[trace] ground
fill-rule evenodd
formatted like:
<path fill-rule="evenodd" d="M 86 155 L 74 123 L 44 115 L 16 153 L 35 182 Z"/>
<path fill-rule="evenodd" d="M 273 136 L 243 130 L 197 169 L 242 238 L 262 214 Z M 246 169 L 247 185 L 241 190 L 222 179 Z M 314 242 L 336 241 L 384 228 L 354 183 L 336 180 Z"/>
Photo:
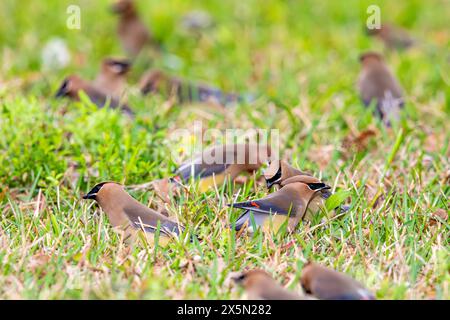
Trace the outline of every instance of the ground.
<path fill-rule="evenodd" d="M 19 1 L 7 0 L 0 3 L 0 237 L 0 298 L 47 299 L 64 298 L 224 299 L 239 298 L 243 291 L 228 280 L 232 272 L 252 268 L 264 268 L 290 290 L 300 290 L 299 277 L 304 263 L 310 259 L 346 273 L 364 283 L 380 299 L 450 299 L 448 202 L 449 192 L 450 35 L 448 22 L 450 7 L 447 1 L 330 1 L 198 1 L 192 0 L 138 1 L 142 18 L 164 45 L 164 52 L 158 57 L 141 56 L 130 76 L 130 103 L 137 113 L 134 121 L 113 110 L 98 109 L 87 100 L 80 103 L 52 98 L 64 76 L 76 72 L 88 79 L 94 78 L 102 57 L 123 55 L 115 34 L 116 19 L 108 9 L 109 1 Z M 130 186 L 169 176 L 179 162 L 171 157 L 174 150 L 183 150 L 183 145 L 167 139 L 176 128 L 192 128 L 195 121 L 201 121 L 204 128 L 279 129 L 282 156 L 294 165 L 323 179 L 340 195 L 334 200 L 351 205 L 349 212 L 330 218 L 326 214 L 301 224 L 293 235 L 237 235 L 227 228 L 240 212 L 225 206 L 232 201 L 257 198 L 267 193 L 257 174 L 247 177 L 244 184 L 228 185 L 201 194 L 193 183 L 189 191 L 169 207 L 170 214 L 198 235 L 202 242 L 185 243 L 176 241 L 166 248 L 153 248 L 142 243 L 133 247 L 123 245 L 100 209 L 80 197 L 98 182 L 112 179 Z M 243 103 L 226 111 L 205 107 L 172 106 L 160 96 L 142 98 L 134 87 L 138 78 L 151 64 L 186 78 L 201 80 L 229 91 L 249 92 L 259 97 L 253 105 Z M 365 50 L 382 51 L 408 96 L 402 120 L 389 129 L 361 105 L 355 86 L 359 70 L 358 55 Z M 391 21 L 411 31 L 419 44 L 409 51 L 387 52 L 379 42 L 366 36 L 363 29 L 369 4 L 379 4 L 382 21 Z M 71 59 L 66 68 L 42 70 L 41 49 L 53 37 L 62 38 L 70 49 Z M 200 35 L 192 35 L 178 28 L 181 16 L 194 8 L 208 11 L 216 25 Z M 67 8 L 71 3 L 81 6 L 81 30 L 67 29 Z M 156 199 L 153 191 L 129 189 L 133 196 L 148 205 Z M 435 218 L 439 208 L 445 219 Z"/>

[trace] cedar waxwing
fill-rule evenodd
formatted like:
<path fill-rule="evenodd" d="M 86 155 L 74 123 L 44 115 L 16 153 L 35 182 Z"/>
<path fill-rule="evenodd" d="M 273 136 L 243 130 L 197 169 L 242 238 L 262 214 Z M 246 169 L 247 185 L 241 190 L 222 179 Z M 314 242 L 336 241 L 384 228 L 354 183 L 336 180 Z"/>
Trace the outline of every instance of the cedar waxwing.
<path fill-rule="evenodd" d="M 310 184 L 311 188 L 324 185 L 320 180 L 289 165 L 286 161 L 280 160 L 275 160 L 270 163 L 269 167 L 265 170 L 264 175 L 269 190 L 274 185 L 278 185 L 282 187 L 293 182 L 300 182 Z M 333 194 L 329 191 L 330 187 L 316 193 L 314 197 L 310 202 L 304 219 L 311 221 L 314 215 L 321 212 L 324 207 L 326 200 Z M 341 211 L 346 211 L 349 207 L 344 206 L 340 207 Z"/>
<path fill-rule="evenodd" d="M 301 283 L 306 293 L 314 295 L 316 298 L 324 300 L 371 300 L 375 299 L 374 295 L 369 291 L 359 282 L 344 274 L 311 262 L 308 262 L 303 269 L 301 279 Z"/>
<path fill-rule="evenodd" d="M 289 291 L 276 282 L 268 273 L 262 270 L 256 269 L 250 271 L 244 272 L 232 278 L 235 282 L 241 285 L 245 288 L 247 295 L 248 300 L 303 300 L 308 298 L 304 297 L 297 294 Z"/>
<path fill-rule="evenodd" d="M 181 27 L 186 31 L 198 34 L 202 31 L 210 28 L 214 26 L 214 22 L 211 17 L 206 11 L 198 10 L 194 10 L 185 14 L 182 18 L 181 23 Z"/>
<path fill-rule="evenodd" d="M 109 102 L 109 106 L 114 109 L 119 108 L 125 113 L 131 116 L 133 115 L 132 110 L 127 105 L 122 103 L 117 99 L 113 97 L 107 97 L 104 93 L 100 91 L 90 83 L 84 80 L 76 75 L 70 75 L 64 79 L 55 96 L 57 98 L 63 97 L 67 97 L 73 100 L 80 101 L 79 92 L 82 91 L 89 97 L 92 102 L 100 108 L 104 106 Z"/>
<path fill-rule="evenodd" d="M 204 103 L 209 102 L 218 104 L 224 106 L 232 105 L 242 101 L 251 101 L 253 97 L 245 97 L 230 93 L 223 93 L 220 89 L 205 85 L 196 83 L 191 83 L 169 75 L 158 69 L 152 69 L 141 77 L 140 82 L 140 89 L 142 94 L 157 93 L 170 97 L 175 97 L 179 103 L 184 104 L 199 102 Z"/>
<path fill-rule="evenodd" d="M 383 42 L 387 49 L 406 49 L 414 45 L 414 39 L 409 35 L 407 31 L 401 28 L 394 26 L 390 24 L 383 24 L 377 29 L 366 29 L 368 36 L 374 36 Z"/>
<path fill-rule="evenodd" d="M 126 82 L 126 76 L 129 71 L 131 67 L 131 63 L 127 60 L 110 58 L 105 58 L 102 62 L 100 71 L 97 76 L 92 85 L 107 96 L 112 97 L 116 99 L 120 99 L 125 92 Z"/>
<path fill-rule="evenodd" d="M 313 217 L 317 214 L 323 211 L 325 206 L 325 202 L 332 194 L 329 190 L 332 188 L 313 176 L 305 175 L 297 175 L 286 179 L 281 184 L 281 188 L 289 184 L 298 182 L 306 184 L 313 190 L 320 189 L 320 191 L 316 192 L 313 197 L 310 201 L 308 205 L 307 210 L 303 219 L 305 220 L 312 221 Z M 341 207 L 341 210 L 344 211 L 348 210 L 348 208 Z"/>
<path fill-rule="evenodd" d="M 376 114 L 379 115 L 386 125 L 390 126 L 390 120 L 397 120 L 399 117 L 400 110 L 403 106 L 403 91 L 399 83 L 392 73 L 386 65 L 383 58 L 379 53 L 371 52 L 366 52 L 360 56 L 360 61 L 362 65 L 362 69 L 359 76 L 358 82 L 359 92 L 364 105 L 369 107 L 373 100 L 376 105 Z"/>
<path fill-rule="evenodd" d="M 297 169 L 293 167 L 283 160 L 274 160 L 270 162 L 268 167 L 263 174 L 266 181 L 267 187 L 269 189 L 274 185 L 281 185 L 283 181 L 293 176 L 300 175 L 310 175 Z"/>
<path fill-rule="evenodd" d="M 93 187 L 82 199 L 91 199 L 96 201 L 107 215 L 112 226 L 118 231 L 124 233 L 124 239 L 134 238 L 138 231 L 143 231 L 151 235 L 148 240 L 153 241 L 153 236 L 158 228 L 158 223 L 160 229 L 159 244 L 165 246 L 174 235 L 179 235 L 184 229 L 176 223 L 165 216 L 147 207 L 136 200 L 127 193 L 122 185 L 114 182 L 102 182 Z"/>
<path fill-rule="evenodd" d="M 189 182 L 190 178 L 199 179 L 199 191 L 204 192 L 213 187 L 222 185 L 228 178 L 232 181 L 240 174 L 244 172 L 253 172 L 259 169 L 271 156 L 271 150 L 270 146 L 263 144 L 225 144 L 208 148 L 201 153 L 181 165 L 175 172 L 175 176 L 169 179 L 154 180 L 153 185 L 154 189 L 163 200 L 167 201 L 169 193 L 174 193 L 176 189 L 184 183 Z"/>
<path fill-rule="evenodd" d="M 276 233 L 287 220 L 287 226 L 288 232 L 292 232 L 298 224 L 304 217 L 310 202 L 315 196 L 318 191 L 331 188 L 323 183 L 317 185 L 307 184 L 300 182 L 294 182 L 286 185 L 277 191 L 261 199 L 231 204 L 232 207 L 246 210 L 236 221 L 235 229 L 238 231 L 247 226 L 249 232 L 254 232 L 253 228 L 251 215 L 253 215 L 254 221 L 257 227 L 261 227 L 265 231 L 274 230 Z"/>
<path fill-rule="evenodd" d="M 151 34 L 146 26 L 139 17 L 134 1 L 130 0 L 118 0 L 112 7 L 112 11 L 119 16 L 119 21 L 117 31 L 123 48 L 130 58 L 134 58 L 138 55 L 145 45 L 150 44 L 158 46 L 153 40 Z"/>

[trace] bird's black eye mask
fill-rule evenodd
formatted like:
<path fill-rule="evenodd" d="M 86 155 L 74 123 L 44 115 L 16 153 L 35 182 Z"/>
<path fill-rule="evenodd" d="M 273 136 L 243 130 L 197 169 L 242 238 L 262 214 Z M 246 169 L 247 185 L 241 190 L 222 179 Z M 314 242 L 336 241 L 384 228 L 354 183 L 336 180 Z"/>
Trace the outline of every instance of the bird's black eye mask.
<path fill-rule="evenodd" d="M 332 188 L 323 183 L 309 183 L 307 184 L 308 186 L 311 190 L 316 190 L 328 189 Z"/>
<path fill-rule="evenodd" d="M 106 182 L 104 183 L 100 183 L 93 187 L 87 194 L 83 196 L 83 199 L 90 199 L 95 200 L 96 198 L 97 193 L 99 192 L 102 187 Z"/>
<path fill-rule="evenodd" d="M 269 179 L 266 180 L 267 185 L 269 188 L 274 184 L 280 180 L 282 175 L 282 171 L 281 164 L 278 170 L 274 176 Z"/>

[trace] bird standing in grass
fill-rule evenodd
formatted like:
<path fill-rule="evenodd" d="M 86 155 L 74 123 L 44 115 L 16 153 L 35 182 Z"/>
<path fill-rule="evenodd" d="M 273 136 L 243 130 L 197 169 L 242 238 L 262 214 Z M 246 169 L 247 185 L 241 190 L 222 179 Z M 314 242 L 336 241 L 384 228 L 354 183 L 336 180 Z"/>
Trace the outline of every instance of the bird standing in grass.
<path fill-rule="evenodd" d="M 302 270 L 301 283 L 306 293 L 311 294 L 319 299 L 326 300 L 371 300 L 375 299 L 374 295 L 359 282 L 346 275 L 312 262 L 308 262 Z"/>
<path fill-rule="evenodd" d="M 126 76 L 129 72 L 131 68 L 131 63 L 127 60 L 123 59 L 106 58 L 102 62 L 100 71 L 96 78 L 93 82 L 93 86 L 107 96 L 112 97 L 118 100 L 122 98 L 125 92 L 127 82 L 126 80 Z"/>
<path fill-rule="evenodd" d="M 269 189 L 275 185 L 282 185 L 283 181 L 291 177 L 298 175 L 309 175 L 301 170 L 295 168 L 283 160 L 274 160 L 269 163 L 268 169 L 264 170 L 263 174 L 266 181 L 267 187 Z"/>
<path fill-rule="evenodd" d="M 114 97 L 110 97 L 100 90 L 95 86 L 91 83 L 83 79 L 77 75 L 70 75 L 64 79 L 57 92 L 55 96 L 56 98 L 67 97 L 78 102 L 80 99 L 79 93 L 82 91 L 90 98 L 91 102 L 101 108 L 108 104 L 110 108 L 117 109 L 121 109 L 125 113 L 132 117 L 133 113 L 126 103 L 123 103 L 118 99 Z"/>
<path fill-rule="evenodd" d="M 400 111 L 404 104 L 403 97 L 403 91 L 398 81 L 386 65 L 384 59 L 379 53 L 373 52 L 367 52 L 360 55 L 360 60 L 362 67 L 359 77 L 358 82 L 359 93 L 364 104 L 367 107 L 374 103 L 376 107 L 376 113 L 383 121 L 388 126 L 390 126 L 392 120 L 398 120 L 400 116 Z"/>
<path fill-rule="evenodd" d="M 386 48 L 391 49 L 408 49 L 414 45 L 414 40 L 407 31 L 401 28 L 394 26 L 391 24 L 382 24 L 379 28 L 367 29 L 367 33 L 369 36 L 373 36 L 377 38 L 383 42 Z"/>
<path fill-rule="evenodd" d="M 309 299 L 308 297 L 297 294 L 286 289 L 279 284 L 266 272 L 262 270 L 256 269 L 250 271 L 244 272 L 234 277 L 233 280 L 244 287 L 246 291 L 248 300 L 302 300 Z"/>
<path fill-rule="evenodd" d="M 93 187 L 82 199 L 91 199 L 96 201 L 107 215 L 112 226 L 118 231 L 124 234 L 124 239 L 132 241 L 139 231 L 144 231 L 150 236 L 146 238 L 151 244 L 154 240 L 154 235 L 159 229 L 159 245 L 166 246 L 172 237 L 179 235 L 184 229 L 176 223 L 165 216 L 147 207 L 136 200 L 127 193 L 122 185 L 114 182 L 102 182 Z"/>
<path fill-rule="evenodd" d="M 211 103 L 223 106 L 228 106 L 233 105 L 239 102 L 248 102 L 252 100 L 252 97 L 247 97 L 232 93 L 226 93 L 219 89 L 214 87 L 202 84 L 189 82 L 176 77 L 171 76 L 158 69 L 152 69 L 143 75 L 140 80 L 140 89 L 142 94 L 157 93 L 167 97 L 174 97 L 179 104 L 188 104 L 197 102 L 202 103 Z"/>
<path fill-rule="evenodd" d="M 138 14 L 134 1 L 130 0 L 118 0 L 112 7 L 112 11 L 118 15 L 119 17 L 117 32 L 123 48 L 129 57 L 132 59 L 136 58 L 141 51 L 147 44 L 151 44 L 159 49 L 159 45 L 154 42 L 151 34 L 146 26 L 141 20 Z"/>
<path fill-rule="evenodd" d="M 293 167 L 283 160 L 275 160 L 270 163 L 268 168 L 264 172 L 264 176 L 266 180 L 266 184 L 269 189 L 273 186 L 277 185 L 282 187 L 290 183 L 299 182 L 309 184 L 311 188 L 316 188 L 325 186 L 328 187 L 317 192 L 309 204 L 304 219 L 312 221 L 313 217 L 324 210 L 326 200 L 333 194 L 330 191 L 331 188 L 318 179 Z M 349 207 L 347 206 L 341 206 L 337 208 L 342 212 L 348 211 Z"/>
<path fill-rule="evenodd" d="M 167 179 L 156 180 L 150 183 L 164 201 L 168 201 L 172 194 L 176 194 L 178 188 L 184 184 L 189 182 L 191 178 L 199 181 L 199 191 L 204 192 L 216 186 L 220 186 L 227 180 L 233 181 L 240 174 L 246 172 L 254 172 L 260 168 L 271 156 L 271 150 L 270 146 L 263 144 L 252 144 L 231 144 L 217 145 L 206 149 L 201 153 L 195 156 L 190 160 L 183 163 L 175 172 L 174 177 Z"/>
<path fill-rule="evenodd" d="M 261 227 L 265 231 L 271 231 L 278 232 L 282 226 L 286 223 L 288 232 L 292 232 L 301 220 L 304 218 L 311 200 L 315 197 L 316 193 L 331 188 L 325 184 L 315 185 L 299 182 L 294 182 L 288 184 L 277 191 L 261 199 L 231 204 L 230 206 L 246 210 L 236 221 L 235 228 L 238 231 L 247 226 L 249 232 L 254 232 L 253 227 L 253 220 L 257 227 Z"/>

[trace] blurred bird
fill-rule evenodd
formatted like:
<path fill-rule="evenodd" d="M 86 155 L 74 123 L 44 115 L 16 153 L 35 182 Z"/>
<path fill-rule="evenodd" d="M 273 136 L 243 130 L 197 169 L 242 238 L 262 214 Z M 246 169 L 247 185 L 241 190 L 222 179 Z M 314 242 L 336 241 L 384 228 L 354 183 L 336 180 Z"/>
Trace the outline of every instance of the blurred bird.
<path fill-rule="evenodd" d="M 148 240 L 151 242 L 154 240 L 153 236 L 159 227 L 160 231 L 159 240 L 160 245 L 165 246 L 173 236 L 179 235 L 184 229 L 176 223 L 165 216 L 147 207 L 136 200 L 127 193 L 122 185 L 114 182 L 102 182 L 93 187 L 82 199 L 91 199 L 97 202 L 107 215 L 112 226 L 118 231 L 124 233 L 125 240 L 134 239 L 138 231 L 144 231 L 151 235 Z"/>
<path fill-rule="evenodd" d="M 181 24 L 181 28 L 189 32 L 198 34 L 202 31 L 214 26 L 214 22 L 208 12 L 200 10 L 193 10 L 189 12 L 182 16 Z"/>
<path fill-rule="evenodd" d="M 131 63 L 127 60 L 122 59 L 106 58 L 102 62 L 100 71 L 97 76 L 93 83 L 93 86 L 107 96 L 112 97 L 116 99 L 120 99 L 125 92 L 126 84 L 126 76 L 131 68 Z"/>
<path fill-rule="evenodd" d="M 415 44 L 414 39 L 409 35 L 407 31 L 401 28 L 394 26 L 390 24 L 384 24 L 379 27 L 381 28 L 370 29 L 366 29 L 368 35 L 373 36 L 381 40 L 388 49 L 405 49 L 409 48 Z"/>
<path fill-rule="evenodd" d="M 70 75 L 64 79 L 57 92 L 55 96 L 56 98 L 67 97 L 73 100 L 80 101 L 79 92 L 82 91 L 90 98 L 91 102 L 101 108 L 109 103 L 109 107 L 116 109 L 121 109 L 125 113 L 132 117 L 133 113 L 126 103 L 122 103 L 120 100 L 113 97 L 109 97 L 99 90 L 89 82 L 81 78 L 77 75 Z"/>
<path fill-rule="evenodd" d="M 303 300 L 308 298 L 289 291 L 276 282 L 268 273 L 262 270 L 256 269 L 250 271 L 244 272 L 232 278 L 235 282 L 241 285 L 245 288 L 247 295 L 248 300 Z"/>
<path fill-rule="evenodd" d="M 169 97 L 175 97 L 180 104 L 187 104 L 197 102 L 205 103 L 209 102 L 218 104 L 222 106 L 227 106 L 235 104 L 239 102 L 250 102 L 254 99 L 249 96 L 242 96 L 232 93 L 225 93 L 217 88 L 201 84 L 187 82 L 179 78 L 171 76 L 158 69 L 152 69 L 141 77 L 140 82 L 140 89 L 142 94 L 157 93 Z"/>
<path fill-rule="evenodd" d="M 129 57 L 133 59 L 141 52 L 145 45 L 150 44 L 159 49 L 159 45 L 153 40 L 150 32 L 143 22 L 141 20 L 138 14 L 134 1 L 130 0 L 118 0 L 112 7 L 112 11 L 119 16 L 119 21 L 117 29 L 118 35 L 123 48 Z"/>
<path fill-rule="evenodd" d="M 312 262 L 308 262 L 303 269 L 301 279 L 301 283 L 306 293 L 313 295 L 319 299 L 326 300 L 371 300 L 375 299 L 374 295 L 361 284 L 355 280 L 346 275 Z"/>
<path fill-rule="evenodd" d="M 206 192 L 210 187 L 219 186 L 229 179 L 232 181 L 239 175 L 244 172 L 253 172 L 259 169 L 271 156 L 271 150 L 270 146 L 263 144 L 224 144 L 205 149 L 202 153 L 196 155 L 190 160 L 183 163 L 175 172 L 175 177 L 153 181 L 151 184 L 160 197 L 165 201 L 169 200 L 171 194 L 176 194 L 177 189 L 192 178 L 199 180 L 199 192 Z"/>
<path fill-rule="evenodd" d="M 315 197 L 316 193 L 320 191 L 331 188 L 323 183 L 318 185 L 311 184 L 307 184 L 300 182 L 294 182 L 286 185 L 279 190 L 261 199 L 231 204 L 232 207 L 246 210 L 236 221 L 235 229 L 238 231 L 247 226 L 249 232 L 254 232 L 252 224 L 252 216 L 257 227 L 261 227 L 265 231 L 274 230 L 276 233 L 287 220 L 287 228 L 288 232 L 292 232 L 300 221 L 304 218 L 310 201 Z"/>
<path fill-rule="evenodd" d="M 402 108 L 404 103 L 403 98 L 403 91 L 398 81 L 386 65 L 383 58 L 379 53 L 371 52 L 365 52 L 360 57 L 360 61 L 362 65 L 362 69 L 359 76 L 358 83 L 359 92 L 362 100 L 365 106 L 370 106 L 373 101 L 376 105 L 376 113 L 383 121 L 387 126 L 391 126 L 391 120 L 398 120 L 401 108 Z"/>

